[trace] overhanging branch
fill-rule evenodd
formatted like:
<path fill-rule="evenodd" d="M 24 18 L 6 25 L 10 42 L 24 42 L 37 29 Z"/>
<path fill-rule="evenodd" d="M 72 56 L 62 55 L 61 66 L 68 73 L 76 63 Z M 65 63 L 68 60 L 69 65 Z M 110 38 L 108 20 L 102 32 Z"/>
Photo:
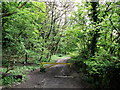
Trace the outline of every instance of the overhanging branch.
<path fill-rule="evenodd" d="M 11 13 L 4 13 L 3 12 L 2 17 L 10 16 L 18 12 L 13 12 Z M 22 8 L 25 4 L 28 4 L 26 3 L 30 0 L 26 0 L 26 2 L 24 2 L 21 6 L 17 7 L 18 9 Z"/>

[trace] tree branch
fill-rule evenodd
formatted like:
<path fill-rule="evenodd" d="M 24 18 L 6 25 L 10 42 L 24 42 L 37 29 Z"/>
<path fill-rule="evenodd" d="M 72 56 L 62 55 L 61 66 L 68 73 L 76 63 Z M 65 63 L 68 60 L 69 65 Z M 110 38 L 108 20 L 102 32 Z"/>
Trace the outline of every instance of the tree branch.
<path fill-rule="evenodd" d="M 111 19 L 112 15 L 112 13 L 109 19 L 110 22 L 112 26 L 117 32 L 118 36 L 115 38 L 114 38 L 113 42 L 114 41 L 120 37 L 120 33 L 118 29 L 115 27 Z"/>
<path fill-rule="evenodd" d="M 18 12 L 13 12 L 11 13 L 6 13 L 2 14 L 2 17 L 10 16 Z M 23 7 L 29 0 L 26 0 L 26 2 L 24 2 L 21 6 L 17 7 L 19 9 Z"/>
<path fill-rule="evenodd" d="M 39 7 L 34 5 L 36 7 L 41 10 L 42 13 L 46 13 Z"/>
<path fill-rule="evenodd" d="M 27 0 L 27 1 L 22 4 L 22 5 L 18 7 L 18 9 L 22 8 L 25 4 L 28 4 L 26 3 L 30 0 Z"/>

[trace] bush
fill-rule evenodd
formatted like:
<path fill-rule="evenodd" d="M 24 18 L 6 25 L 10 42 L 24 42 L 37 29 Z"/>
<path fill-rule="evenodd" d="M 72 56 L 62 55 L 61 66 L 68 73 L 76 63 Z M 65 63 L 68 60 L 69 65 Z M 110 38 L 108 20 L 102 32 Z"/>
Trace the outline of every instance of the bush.
<path fill-rule="evenodd" d="M 96 86 L 95 87 L 119 87 L 118 83 L 119 82 L 120 84 L 120 63 L 117 57 L 111 55 L 106 53 L 107 54 L 103 54 L 95 55 L 95 56 L 88 59 L 82 58 L 80 56 L 74 57 L 73 58 L 71 61 L 72 62 L 74 62 L 77 67 L 79 67 L 78 71 L 79 69 L 79 71 L 84 73 L 85 77 L 87 74 L 87 77 L 83 78 L 86 80 L 90 82 L 94 82 L 92 83 Z M 116 82 L 117 80 L 118 82 Z"/>

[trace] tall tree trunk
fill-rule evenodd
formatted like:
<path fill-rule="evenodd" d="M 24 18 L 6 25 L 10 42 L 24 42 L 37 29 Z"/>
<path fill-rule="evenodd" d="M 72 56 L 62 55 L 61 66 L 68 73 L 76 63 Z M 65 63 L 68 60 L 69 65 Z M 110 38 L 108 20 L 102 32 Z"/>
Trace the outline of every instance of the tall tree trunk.
<path fill-rule="evenodd" d="M 96 51 L 97 44 L 97 40 L 99 36 L 99 30 L 97 29 L 94 31 L 92 32 L 94 32 L 93 37 L 91 41 L 90 48 L 91 55 L 94 56 Z M 92 10 L 92 17 L 93 21 L 95 24 L 95 26 L 98 20 L 97 13 L 97 8 L 98 2 L 91 2 L 92 7 L 91 12 Z"/>

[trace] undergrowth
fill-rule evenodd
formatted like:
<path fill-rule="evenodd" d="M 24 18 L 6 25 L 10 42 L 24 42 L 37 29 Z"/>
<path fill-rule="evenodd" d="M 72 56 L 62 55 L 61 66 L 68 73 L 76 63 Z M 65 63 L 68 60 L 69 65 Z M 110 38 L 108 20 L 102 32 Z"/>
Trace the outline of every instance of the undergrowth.
<path fill-rule="evenodd" d="M 118 58 L 109 54 L 105 53 L 107 54 L 101 54 L 93 56 L 95 57 L 83 58 L 84 56 L 81 55 L 77 56 L 73 56 L 71 60 L 70 61 L 71 63 L 75 63 L 73 64 L 75 65 L 78 72 L 83 73 L 82 78 L 84 80 L 94 85 L 94 87 L 101 88 L 115 88 L 119 87 L 120 79 L 120 62 Z"/>
<path fill-rule="evenodd" d="M 29 71 L 32 71 L 36 69 L 39 69 L 41 67 L 38 65 L 34 66 L 15 66 L 14 69 L 9 71 L 9 72 L 11 75 L 7 77 L 4 77 L 3 80 L 2 78 L 0 82 L 1 82 L 3 86 L 4 86 L 4 85 L 9 87 L 10 86 L 18 82 L 22 82 L 28 78 L 27 75 Z M 22 79 L 17 79 L 13 78 L 12 74 L 13 75 L 22 75 Z M 0 71 L 2 72 L 6 72 L 7 69 L 5 68 L 1 68 Z"/>

